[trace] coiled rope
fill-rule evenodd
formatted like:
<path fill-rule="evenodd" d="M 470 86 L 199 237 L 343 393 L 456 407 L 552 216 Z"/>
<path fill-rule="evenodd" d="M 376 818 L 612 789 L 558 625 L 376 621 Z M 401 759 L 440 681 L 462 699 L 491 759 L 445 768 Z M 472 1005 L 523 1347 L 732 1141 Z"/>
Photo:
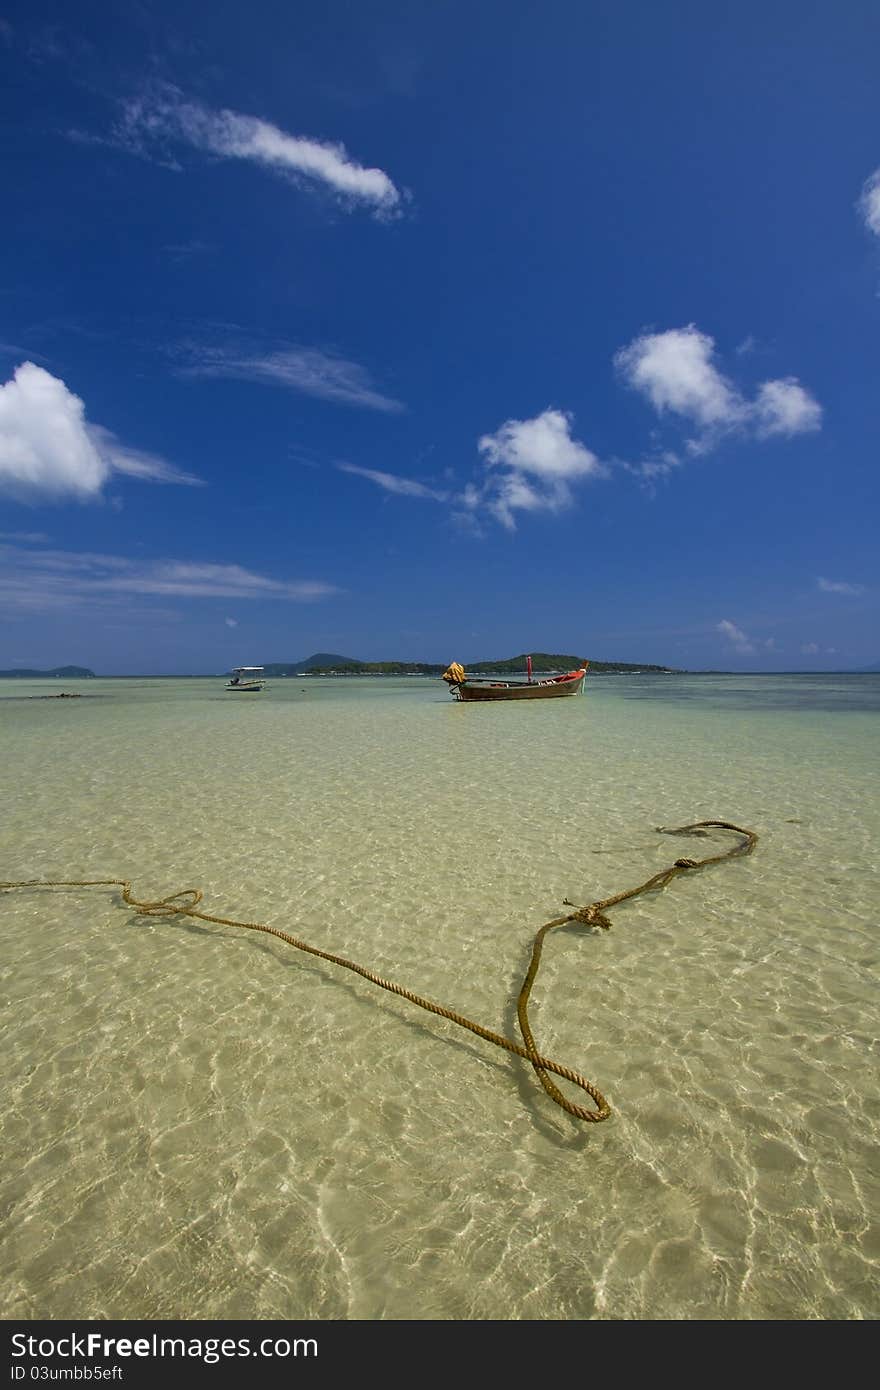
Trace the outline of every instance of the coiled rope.
<path fill-rule="evenodd" d="M 605 910 L 648 891 L 660 890 L 680 874 L 753 852 L 758 839 L 757 833 L 721 820 L 707 820 L 672 829 L 656 827 L 661 834 L 706 836 L 711 829 L 729 830 L 741 838 L 730 850 L 699 860 L 682 857 L 638 886 L 578 908 L 567 900 L 563 901 L 574 910 L 543 925 L 534 938 L 530 964 L 518 997 L 517 1013 L 524 1044 L 508 1038 L 395 983 L 342 956 L 319 949 L 286 932 L 266 924 L 236 920 L 198 910 L 203 894 L 201 889 L 184 889 L 152 902 L 135 899 L 130 880 L 118 879 L 80 880 L 34 880 L 0 882 L 0 889 L 42 888 L 121 887 L 123 901 L 142 916 L 184 916 L 219 925 L 262 932 L 275 937 L 304 952 L 348 969 L 374 984 L 472 1032 L 483 1039 L 530 1062 L 549 1097 L 569 1115 L 590 1123 L 606 1120 L 612 1111 L 601 1090 L 579 1073 L 541 1054 L 536 1047 L 528 1015 L 528 1003 L 540 964 L 544 939 L 549 930 L 575 922 L 609 931 L 611 924 Z M 567 1080 L 591 1097 L 595 1108 L 579 1105 L 567 1098 L 552 1079 L 552 1075 Z"/>

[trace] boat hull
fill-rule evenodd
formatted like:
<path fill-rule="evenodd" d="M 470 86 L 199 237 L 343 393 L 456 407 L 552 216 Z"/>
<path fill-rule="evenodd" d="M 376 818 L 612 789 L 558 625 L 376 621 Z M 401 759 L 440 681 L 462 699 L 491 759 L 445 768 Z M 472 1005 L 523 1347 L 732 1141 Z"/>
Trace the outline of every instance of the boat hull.
<path fill-rule="evenodd" d="M 585 672 L 569 680 L 560 681 L 537 682 L 530 684 L 506 684 L 502 682 L 481 684 L 462 683 L 456 687 L 457 699 L 466 702 L 479 702 L 507 700 L 557 699 L 570 697 L 579 694 L 583 691 Z"/>

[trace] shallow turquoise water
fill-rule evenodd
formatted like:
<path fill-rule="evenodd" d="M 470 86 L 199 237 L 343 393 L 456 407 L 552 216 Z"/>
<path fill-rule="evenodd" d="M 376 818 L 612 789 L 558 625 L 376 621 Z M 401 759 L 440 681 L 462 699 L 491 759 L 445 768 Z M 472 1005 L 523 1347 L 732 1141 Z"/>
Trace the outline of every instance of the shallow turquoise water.
<path fill-rule="evenodd" d="M 84 681 L 81 700 L 43 700 L 59 683 L 0 682 L 0 752 L 8 795 L 0 833 L 0 878 L 130 878 L 140 899 L 199 886 L 208 913 L 270 924 L 357 962 L 490 1028 L 516 1036 L 515 1002 L 536 929 L 566 909 L 638 884 L 682 854 L 698 857 L 730 843 L 659 836 L 654 828 L 714 817 L 756 829 L 758 850 L 613 909 L 610 934 L 572 927 L 549 937 L 531 1011 L 538 1047 L 599 1085 L 613 1108 L 608 1122 L 585 1127 L 551 1104 L 527 1064 L 349 973 L 263 935 L 191 921 L 138 917 L 112 888 L 2 893 L 4 1162 L 0 1178 L 4 1255 L 0 1315 L 9 1318 L 576 1319 L 852 1319 L 879 1315 L 877 1154 L 880 1090 L 876 1063 L 880 677 L 595 677 L 582 698 L 550 703 L 459 705 L 433 680 L 278 680 L 260 697 L 227 696 L 220 680 Z"/>

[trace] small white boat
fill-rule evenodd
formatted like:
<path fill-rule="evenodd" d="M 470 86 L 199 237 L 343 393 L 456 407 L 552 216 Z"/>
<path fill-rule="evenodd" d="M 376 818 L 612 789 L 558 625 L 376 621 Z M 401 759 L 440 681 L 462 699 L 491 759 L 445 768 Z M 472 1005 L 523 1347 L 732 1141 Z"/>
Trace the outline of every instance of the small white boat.
<path fill-rule="evenodd" d="M 264 690 L 266 683 L 263 673 L 264 668 L 260 666 L 243 666 L 233 669 L 230 679 L 225 688 L 228 691 L 243 693 L 254 693 Z"/>

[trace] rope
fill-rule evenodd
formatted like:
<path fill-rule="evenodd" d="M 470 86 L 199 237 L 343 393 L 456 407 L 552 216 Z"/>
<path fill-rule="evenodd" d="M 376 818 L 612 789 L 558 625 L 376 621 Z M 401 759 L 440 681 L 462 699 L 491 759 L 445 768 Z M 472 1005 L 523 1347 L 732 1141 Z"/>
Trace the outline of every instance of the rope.
<path fill-rule="evenodd" d="M 184 889 L 157 900 L 139 900 L 134 897 L 130 879 L 0 881 L 0 890 L 35 887 L 66 888 L 109 886 L 122 888 L 122 901 L 143 916 L 183 916 L 219 925 L 263 932 L 281 940 L 298 949 L 356 973 L 373 984 L 450 1021 L 531 1064 L 548 1096 L 569 1115 L 590 1123 L 606 1120 L 612 1111 L 602 1092 L 581 1074 L 541 1054 L 536 1047 L 528 1016 L 528 1003 L 539 968 L 545 935 L 552 929 L 575 922 L 609 931 L 611 924 L 605 910 L 648 891 L 660 890 L 680 874 L 753 852 L 758 839 L 757 833 L 724 821 L 708 820 L 673 829 L 656 827 L 661 834 L 705 836 L 713 828 L 728 830 L 741 837 L 738 843 L 725 852 L 699 860 L 681 858 L 636 887 L 578 908 L 567 899 L 563 902 L 575 910 L 546 923 L 535 935 L 530 964 L 518 997 L 517 1012 L 524 1045 L 514 1041 L 369 970 L 342 956 L 322 950 L 284 931 L 262 923 L 240 921 L 198 910 L 203 894 L 199 888 Z M 568 1099 L 552 1079 L 552 1075 L 568 1081 L 585 1092 L 594 1102 L 593 1108 L 580 1105 Z"/>

